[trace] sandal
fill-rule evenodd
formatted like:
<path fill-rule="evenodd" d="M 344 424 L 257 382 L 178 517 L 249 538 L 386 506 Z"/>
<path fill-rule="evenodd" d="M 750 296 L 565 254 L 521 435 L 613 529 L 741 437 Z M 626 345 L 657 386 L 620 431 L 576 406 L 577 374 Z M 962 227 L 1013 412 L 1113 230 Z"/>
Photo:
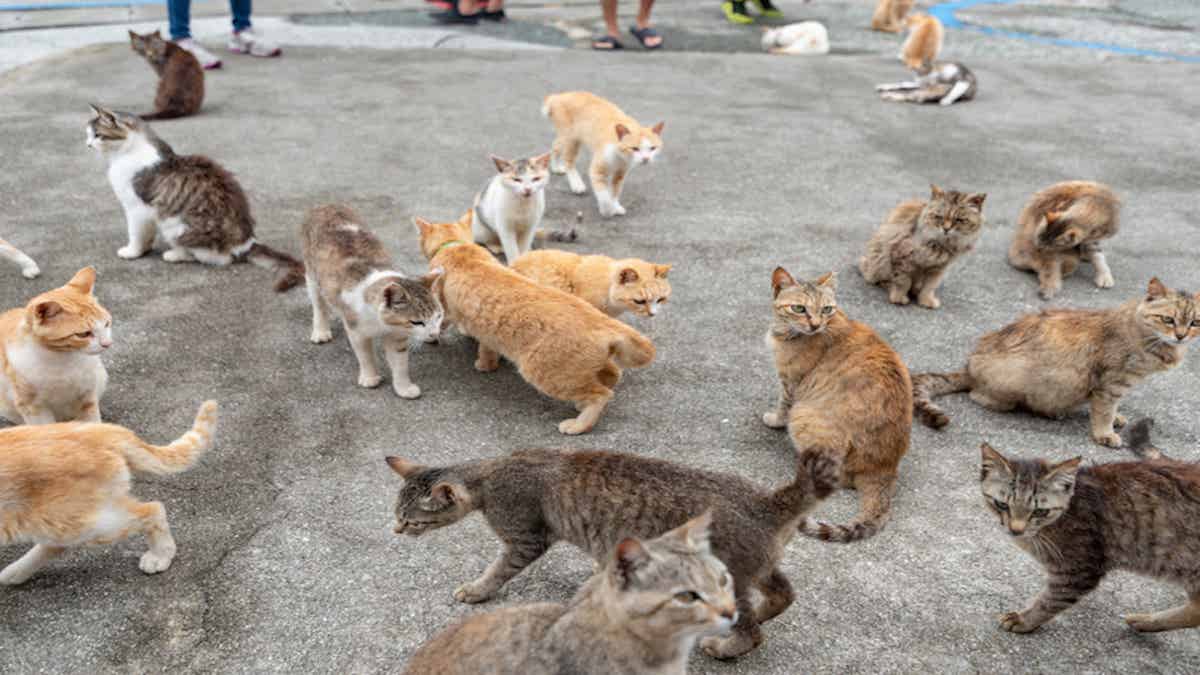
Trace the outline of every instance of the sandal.
<path fill-rule="evenodd" d="M 659 33 L 652 27 L 648 27 L 640 29 L 635 25 L 630 27 L 631 33 L 645 49 L 652 50 L 660 48 L 663 44 L 661 41 L 657 44 L 652 46 L 647 44 L 647 39 L 655 37 L 661 37 Z"/>
<path fill-rule="evenodd" d="M 602 51 L 611 51 L 624 49 L 623 44 L 615 37 L 609 35 L 605 35 L 601 37 L 593 38 L 591 46 L 593 50 Z"/>

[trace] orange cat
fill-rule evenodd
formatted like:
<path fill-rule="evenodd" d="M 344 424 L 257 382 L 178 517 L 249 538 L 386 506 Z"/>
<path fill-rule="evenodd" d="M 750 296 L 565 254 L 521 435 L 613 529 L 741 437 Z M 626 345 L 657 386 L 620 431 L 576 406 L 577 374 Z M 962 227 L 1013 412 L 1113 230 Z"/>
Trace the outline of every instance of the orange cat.
<path fill-rule="evenodd" d="M 905 17 L 914 4 L 914 0 L 879 0 L 871 21 L 872 30 L 885 32 L 898 33 L 903 29 Z"/>
<path fill-rule="evenodd" d="M 217 423 L 217 403 L 208 400 L 201 406 L 191 430 L 167 446 L 150 445 L 122 426 L 94 423 L 64 423 L 35 427 L 18 427 L 0 430 L 0 529 L 0 546 L 32 541 L 37 545 L 0 573 L 0 584 L 14 585 L 25 582 L 50 561 L 76 545 L 111 543 L 139 532 L 147 537 L 150 549 L 141 556 L 139 567 L 147 574 L 162 572 L 170 566 L 177 550 L 161 502 L 141 502 L 130 496 L 130 474 L 134 471 L 159 475 L 179 473 L 187 469 L 211 446 Z"/>
<path fill-rule="evenodd" d="M 669 299 L 671 287 L 667 277 L 672 266 L 655 264 L 634 258 L 617 260 L 601 255 L 584 256 L 564 251 L 547 249 L 529 252 L 521 256 L 512 266 L 514 270 L 540 283 L 577 296 L 611 317 L 618 317 L 627 310 L 644 317 L 655 316 Z"/>
<path fill-rule="evenodd" d="M 579 298 L 541 285 L 500 264 L 485 248 L 472 243 L 472 211 L 468 211 L 457 223 L 432 223 L 415 217 L 422 251 L 432 266 L 445 269 L 442 303 L 448 321 L 480 343 L 475 367 L 484 373 L 497 369 L 501 355 L 513 362 L 524 379 L 545 395 L 575 403 L 579 416 L 562 421 L 557 428 L 564 434 L 579 434 L 592 430 L 612 396 L 622 368 L 647 366 L 656 354 L 652 343 L 634 329 L 605 315 Z"/>
<path fill-rule="evenodd" d="M 586 188 L 575 166 L 581 146 L 586 145 L 591 153 L 590 178 L 600 214 L 605 217 L 626 214 L 620 198 L 624 179 L 633 166 L 651 163 L 662 147 L 661 136 L 665 122 L 660 122 L 649 128 L 642 126 L 609 101 L 588 92 L 566 92 L 545 97 L 542 112 L 553 122 L 557 134 L 551 153 L 551 172 L 557 174 L 566 174 L 571 190 L 577 194 L 585 194 Z"/>
<path fill-rule="evenodd" d="M 12 309 L 0 315 L 0 416 L 16 423 L 39 424 L 78 420 L 100 422 L 99 402 L 107 383 L 107 374 L 99 356 L 112 345 L 111 317 L 93 295 L 95 271 L 89 267 L 78 272 L 65 286 L 36 296 L 22 309 Z"/>
<path fill-rule="evenodd" d="M 909 30 L 908 36 L 903 44 L 899 57 L 910 69 L 917 69 L 927 64 L 933 64 L 942 49 L 944 37 L 944 29 L 942 24 L 936 17 L 926 14 L 919 14 L 906 17 L 905 24 Z"/>

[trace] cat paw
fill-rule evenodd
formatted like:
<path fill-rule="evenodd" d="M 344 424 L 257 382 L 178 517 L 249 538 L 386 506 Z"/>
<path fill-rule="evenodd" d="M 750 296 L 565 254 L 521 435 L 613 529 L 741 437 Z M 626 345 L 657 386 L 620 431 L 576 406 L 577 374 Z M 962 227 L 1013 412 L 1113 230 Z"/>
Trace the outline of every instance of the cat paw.
<path fill-rule="evenodd" d="M 1039 289 L 1039 297 L 1043 300 L 1050 300 L 1057 294 L 1061 287 L 1046 288 L 1048 287 L 1043 287 Z"/>
<path fill-rule="evenodd" d="M 1139 632 L 1158 632 L 1166 629 L 1155 620 L 1152 614 L 1146 613 L 1134 613 L 1123 616 L 1124 621 L 1132 628 Z"/>
<path fill-rule="evenodd" d="M 117 250 L 117 255 L 123 259 L 130 260 L 136 259 L 141 257 L 145 254 L 144 250 L 136 247 L 128 245 Z"/>
<path fill-rule="evenodd" d="M 474 365 L 475 369 L 479 372 L 488 373 L 497 370 L 499 366 L 499 360 L 489 360 L 477 359 Z"/>
<path fill-rule="evenodd" d="M 492 593 L 484 593 L 477 590 L 475 582 L 460 585 L 454 592 L 454 599 L 459 602 L 471 604 L 475 604 L 485 602 L 492 597 Z"/>
<path fill-rule="evenodd" d="M 1119 414 L 1115 414 L 1113 424 L 1114 428 L 1118 429 L 1122 428 L 1126 426 L 1128 422 L 1127 418 L 1123 415 Z"/>
<path fill-rule="evenodd" d="M 626 214 L 626 209 L 618 202 L 614 202 L 611 208 L 611 215 L 620 216 Z"/>
<path fill-rule="evenodd" d="M 315 344 L 323 344 L 332 341 L 332 334 L 330 329 L 327 328 L 323 330 L 314 330 L 310 336 L 310 341 Z"/>
<path fill-rule="evenodd" d="M 910 299 L 907 295 L 889 294 L 889 300 L 892 304 L 903 305 L 907 305 L 910 303 Z"/>
<path fill-rule="evenodd" d="M 575 418 L 570 418 L 559 423 L 558 430 L 565 435 L 577 435 L 585 433 L 590 430 L 592 426 L 580 422 Z"/>
<path fill-rule="evenodd" d="M 1120 436 L 1114 432 L 1108 432 L 1110 433 L 1096 434 L 1092 435 L 1093 440 L 1097 443 L 1112 448 L 1117 448 L 1121 447 L 1122 441 Z"/>
<path fill-rule="evenodd" d="M 568 174 L 568 184 L 571 192 L 577 195 L 582 195 L 587 192 L 587 188 L 582 179 Z"/>
<path fill-rule="evenodd" d="M 744 635 L 736 634 L 724 637 L 712 636 L 703 638 L 700 643 L 704 652 L 712 658 L 721 659 L 732 659 L 745 654 L 754 649 L 761 640 L 755 640 Z"/>
<path fill-rule="evenodd" d="M 765 425 L 773 429 L 785 428 L 788 422 L 780 415 L 776 411 L 763 413 L 762 420 Z"/>
<path fill-rule="evenodd" d="M 154 574 L 162 572 L 169 568 L 173 560 L 174 554 L 174 550 L 161 552 L 148 551 L 141 556 L 139 563 L 139 567 L 145 574 Z"/>
<path fill-rule="evenodd" d="M 20 565 L 19 562 L 11 564 L 2 571 L 0 571 L 0 585 L 6 585 L 13 586 L 22 584 L 32 577 L 32 572 L 24 566 Z"/>
<path fill-rule="evenodd" d="M 419 386 L 410 382 L 408 385 L 394 385 L 393 389 L 398 396 L 405 399 L 415 399 L 421 396 L 421 390 Z"/>
<path fill-rule="evenodd" d="M 382 380 L 381 376 L 377 374 L 370 375 L 366 374 L 360 374 L 358 378 L 358 385 L 365 388 L 373 388 L 378 386 Z"/>
<path fill-rule="evenodd" d="M 1115 281 L 1110 271 L 1105 273 L 1097 275 L 1094 280 L 1095 285 L 1099 288 L 1109 288 L 1114 287 Z"/>
<path fill-rule="evenodd" d="M 162 259 L 166 262 L 173 263 L 186 262 L 194 260 L 193 256 L 185 249 L 177 249 L 179 248 L 166 251 L 162 254 Z"/>
<path fill-rule="evenodd" d="M 923 307 L 930 309 L 937 309 L 941 307 L 941 303 L 938 298 L 932 296 L 928 297 L 923 297 L 918 299 L 918 304 Z"/>
<path fill-rule="evenodd" d="M 1002 630 L 1020 634 L 1032 632 L 1038 628 L 1038 626 L 1024 621 L 1020 612 L 1009 612 L 1000 616 L 999 623 Z"/>

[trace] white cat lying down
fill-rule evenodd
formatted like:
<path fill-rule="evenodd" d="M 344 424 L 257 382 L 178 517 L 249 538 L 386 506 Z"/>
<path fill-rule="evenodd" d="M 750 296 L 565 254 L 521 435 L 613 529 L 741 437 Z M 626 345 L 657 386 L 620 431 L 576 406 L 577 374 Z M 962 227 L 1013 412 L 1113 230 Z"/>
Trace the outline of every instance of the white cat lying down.
<path fill-rule="evenodd" d="M 764 27 L 761 43 L 764 50 L 773 54 L 796 54 L 800 55 L 821 54 L 827 54 L 830 49 L 827 28 L 822 24 L 815 21 L 805 21 L 774 28 Z"/>

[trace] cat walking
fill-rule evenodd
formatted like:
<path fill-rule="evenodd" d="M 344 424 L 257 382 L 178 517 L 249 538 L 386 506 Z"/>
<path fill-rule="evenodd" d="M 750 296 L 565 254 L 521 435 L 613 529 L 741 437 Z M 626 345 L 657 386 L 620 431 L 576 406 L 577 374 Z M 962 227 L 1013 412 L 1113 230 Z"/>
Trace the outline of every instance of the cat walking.
<path fill-rule="evenodd" d="M 21 267 L 22 274 L 25 278 L 30 279 L 36 278 L 40 275 L 41 271 L 36 262 L 26 254 L 1 238 L 0 241 L 0 258 L 4 258 Z"/>
<path fill-rule="evenodd" d="M 615 318 L 628 311 L 643 317 L 656 317 L 671 296 L 671 286 L 667 278 L 673 265 L 654 264 L 635 258 L 615 259 L 599 255 L 581 255 L 559 250 L 540 250 L 524 254 L 512 266 L 515 271 L 540 283 L 579 297 L 606 314 Z"/>
<path fill-rule="evenodd" d="M 1099 242 L 1115 235 L 1119 228 L 1120 201 L 1110 188 L 1102 184 L 1089 181 L 1068 181 L 1053 185 L 1036 193 L 1021 211 L 1008 258 L 1011 265 L 1017 269 L 1036 272 L 1039 284 L 1039 296 L 1048 301 L 1061 290 L 1062 278 L 1073 273 L 1082 261 L 1093 265 L 1095 285 L 1099 288 L 1111 288 L 1115 282 Z"/>
<path fill-rule="evenodd" d="M 142 35 L 129 30 L 132 50 L 144 57 L 160 78 L 157 88 L 154 113 L 139 115 L 144 120 L 170 119 L 192 115 L 199 111 L 205 94 L 204 71 L 196 57 L 185 49 L 166 39 L 157 31 Z"/>

